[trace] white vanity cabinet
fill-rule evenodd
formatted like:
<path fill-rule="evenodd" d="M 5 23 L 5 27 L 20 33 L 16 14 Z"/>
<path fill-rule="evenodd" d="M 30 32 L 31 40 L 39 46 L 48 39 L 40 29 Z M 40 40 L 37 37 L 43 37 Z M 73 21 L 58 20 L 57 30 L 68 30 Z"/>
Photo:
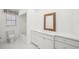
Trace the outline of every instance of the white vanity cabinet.
<path fill-rule="evenodd" d="M 74 36 L 66 37 L 68 36 L 70 35 L 65 35 L 64 33 L 65 36 L 64 36 L 60 34 L 56 34 L 52 33 L 54 34 L 49 34 L 36 31 L 32 31 L 31 34 L 32 43 L 38 48 L 41 49 L 79 49 L 79 40 L 77 39 L 71 38 Z"/>
<path fill-rule="evenodd" d="M 38 48 L 43 49 L 52 49 L 54 47 L 53 44 L 53 36 L 42 33 L 34 31 L 32 31 L 31 35 L 32 33 L 31 39 L 32 37 L 32 43 L 34 43 Z"/>

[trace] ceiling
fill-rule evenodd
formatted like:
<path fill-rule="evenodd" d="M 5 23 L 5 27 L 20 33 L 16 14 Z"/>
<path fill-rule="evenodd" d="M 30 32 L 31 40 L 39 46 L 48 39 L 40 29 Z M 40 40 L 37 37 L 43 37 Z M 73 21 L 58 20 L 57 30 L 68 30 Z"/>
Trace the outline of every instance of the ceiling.
<path fill-rule="evenodd" d="M 9 10 L 17 12 L 19 12 L 20 9 L 7 9 Z"/>
<path fill-rule="evenodd" d="M 4 12 L 8 13 L 17 14 L 18 15 L 19 14 L 19 10 L 21 9 L 4 9 Z"/>
<path fill-rule="evenodd" d="M 9 13 L 20 15 L 24 14 L 26 11 L 26 9 L 4 9 L 4 12 Z"/>

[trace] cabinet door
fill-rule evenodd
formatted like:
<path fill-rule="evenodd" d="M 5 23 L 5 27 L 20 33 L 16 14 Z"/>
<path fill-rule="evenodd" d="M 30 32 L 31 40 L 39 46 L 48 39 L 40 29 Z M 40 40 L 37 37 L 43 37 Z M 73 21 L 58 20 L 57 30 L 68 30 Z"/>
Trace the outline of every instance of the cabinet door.
<path fill-rule="evenodd" d="M 41 38 L 39 43 L 39 47 L 42 49 L 52 49 L 53 47 L 53 40 L 51 40 L 45 37 L 46 38 L 40 37 Z M 52 39 L 52 38 L 51 37 L 51 39 Z"/>
<path fill-rule="evenodd" d="M 55 42 L 55 48 L 58 49 L 66 49 L 67 45 L 66 47 L 66 44 L 56 41 Z"/>
<path fill-rule="evenodd" d="M 37 36 L 36 38 L 33 34 L 32 37 L 32 42 L 36 43 L 37 41 Z"/>
<path fill-rule="evenodd" d="M 40 38 L 38 33 L 34 32 L 32 32 L 32 37 L 31 37 L 33 44 L 34 42 L 37 46 L 39 43 Z"/>

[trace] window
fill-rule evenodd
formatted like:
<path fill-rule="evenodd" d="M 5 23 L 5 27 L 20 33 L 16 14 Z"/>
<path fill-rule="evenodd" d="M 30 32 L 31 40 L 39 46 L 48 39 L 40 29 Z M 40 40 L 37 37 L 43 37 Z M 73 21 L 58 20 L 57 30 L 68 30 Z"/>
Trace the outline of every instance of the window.
<path fill-rule="evenodd" d="M 7 16 L 6 19 L 7 25 L 16 25 L 16 15 L 10 14 L 5 15 Z"/>

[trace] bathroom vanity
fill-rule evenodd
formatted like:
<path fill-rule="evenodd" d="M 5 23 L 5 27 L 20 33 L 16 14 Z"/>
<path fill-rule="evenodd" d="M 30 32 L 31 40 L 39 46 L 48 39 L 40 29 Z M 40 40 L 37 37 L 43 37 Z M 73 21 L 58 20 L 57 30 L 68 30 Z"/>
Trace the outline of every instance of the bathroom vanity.
<path fill-rule="evenodd" d="M 34 45 L 39 49 L 78 49 L 79 47 L 79 38 L 77 37 L 73 37 L 75 36 L 70 34 L 64 33 L 58 33 L 52 32 L 54 33 L 48 32 L 46 32 L 42 31 L 44 32 L 40 31 L 36 31 L 32 30 L 31 33 L 31 41 L 33 45 Z"/>

